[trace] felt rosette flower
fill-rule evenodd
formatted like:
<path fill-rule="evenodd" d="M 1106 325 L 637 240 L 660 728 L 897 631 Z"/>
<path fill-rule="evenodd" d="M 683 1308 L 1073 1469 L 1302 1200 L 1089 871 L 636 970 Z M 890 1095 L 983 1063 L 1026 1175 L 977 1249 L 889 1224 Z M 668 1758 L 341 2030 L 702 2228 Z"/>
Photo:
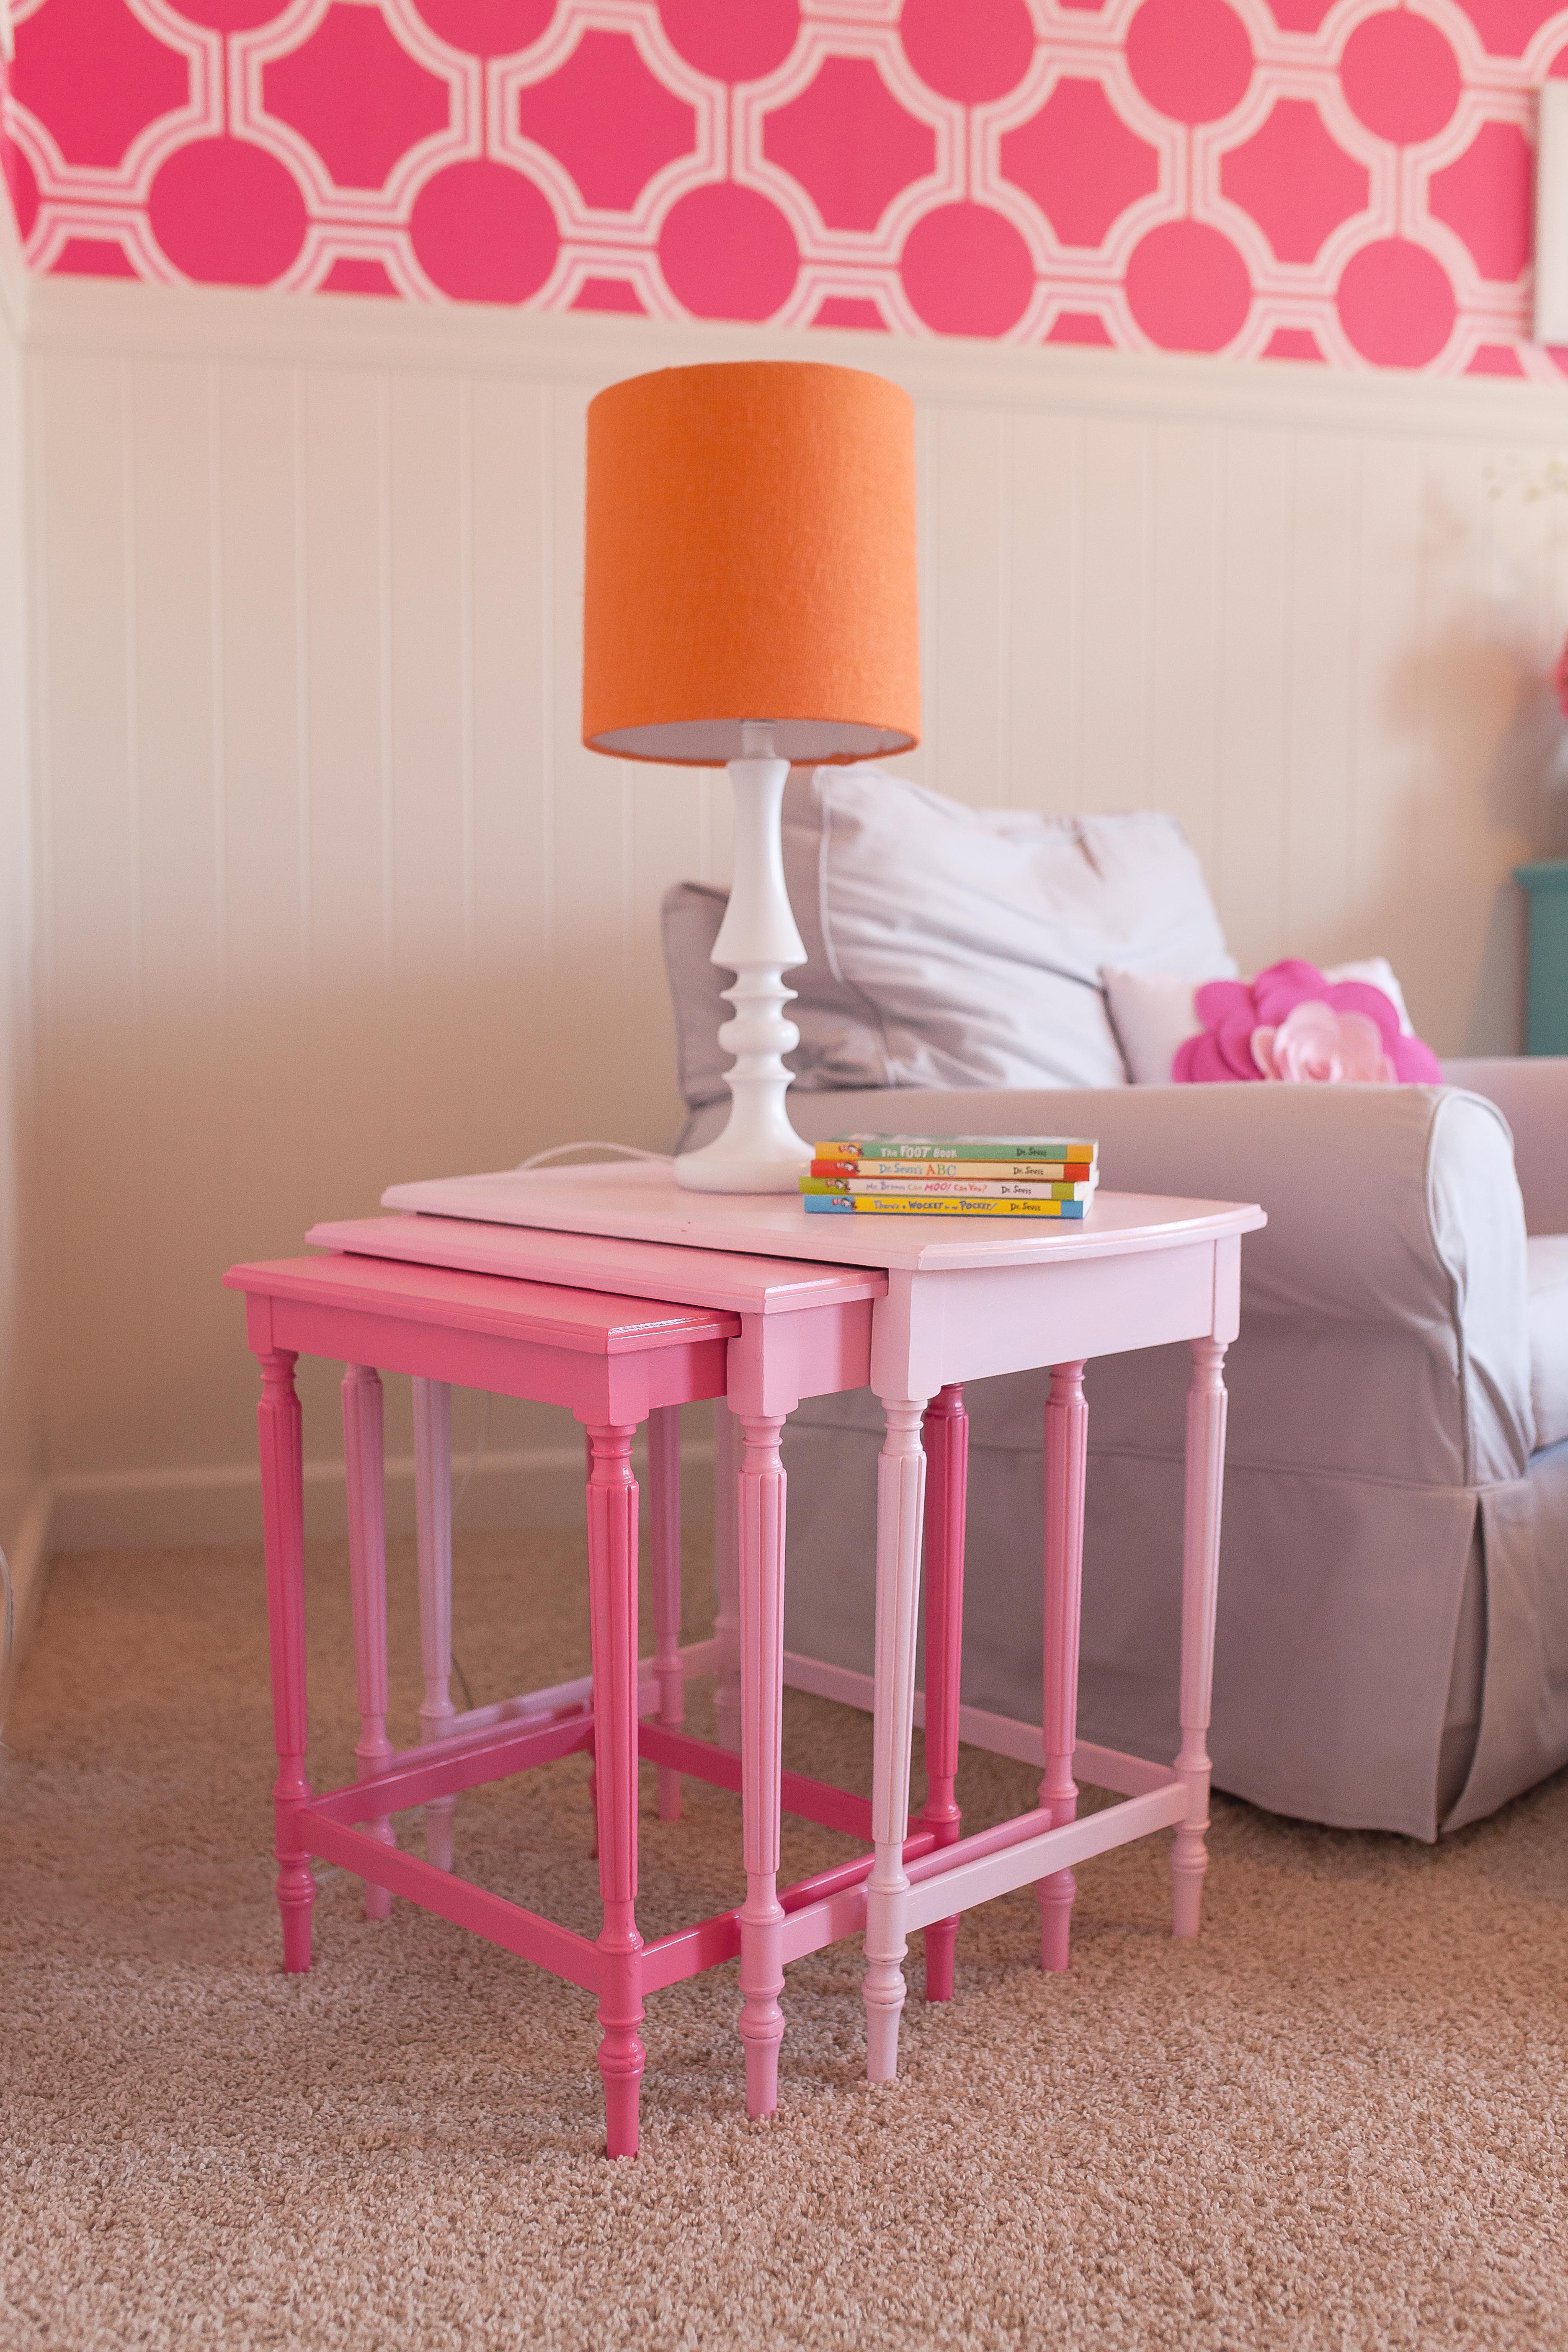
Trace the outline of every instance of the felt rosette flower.
<path fill-rule="evenodd" d="M 1361 981 L 1328 982 L 1318 969 L 1300 960 L 1284 960 L 1261 971 L 1252 982 L 1217 980 L 1196 991 L 1195 1010 L 1205 1028 L 1176 1048 L 1171 1077 L 1180 1083 L 1275 1082 L 1292 1083 L 1440 1083 L 1438 1060 L 1423 1040 L 1403 1034 L 1395 1006 L 1383 990 Z"/>
<path fill-rule="evenodd" d="M 1258 1026 L 1250 1040 L 1253 1057 L 1263 1078 L 1293 1083 L 1394 1083 L 1397 1075 L 1376 1022 L 1362 1012 L 1338 1010 L 1323 1002 L 1299 1003 L 1277 1027 Z"/>

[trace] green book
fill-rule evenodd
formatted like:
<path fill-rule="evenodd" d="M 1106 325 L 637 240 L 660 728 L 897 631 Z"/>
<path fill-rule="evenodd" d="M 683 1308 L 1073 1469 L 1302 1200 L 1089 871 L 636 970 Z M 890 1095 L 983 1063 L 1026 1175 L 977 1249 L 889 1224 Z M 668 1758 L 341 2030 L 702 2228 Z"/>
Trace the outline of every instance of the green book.
<path fill-rule="evenodd" d="M 949 1137 L 876 1134 L 866 1133 L 830 1139 L 813 1145 L 816 1159 L 947 1160 L 1030 1160 L 1093 1163 L 1098 1147 L 1092 1139 L 1080 1138 L 1060 1139 L 973 1135 Z"/>

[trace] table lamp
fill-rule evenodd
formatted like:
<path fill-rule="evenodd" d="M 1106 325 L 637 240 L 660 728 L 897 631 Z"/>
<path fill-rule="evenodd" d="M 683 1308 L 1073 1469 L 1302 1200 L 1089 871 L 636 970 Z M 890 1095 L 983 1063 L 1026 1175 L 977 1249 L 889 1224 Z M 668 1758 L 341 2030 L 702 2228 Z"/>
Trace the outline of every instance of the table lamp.
<path fill-rule="evenodd" d="M 811 1154 L 786 1118 L 784 1055 L 798 1042 L 782 973 L 806 960 L 784 884 L 780 807 L 790 762 L 851 762 L 910 749 L 919 740 L 920 700 L 912 404 L 902 390 L 869 373 L 813 362 L 757 362 L 675 368 L 621 381 L 588 406 L 583 739 L 590 749 L 616 757 L 729 769 L 735 802 L 734 873 L 729 904 L 711 960 L 736 973 L 720 1040 L 731 1054 L 730 1120 L 714 1143 L 676 1160 L 678 1180 L 691 1190 L 729 1192 L 794 1192 Z"/>

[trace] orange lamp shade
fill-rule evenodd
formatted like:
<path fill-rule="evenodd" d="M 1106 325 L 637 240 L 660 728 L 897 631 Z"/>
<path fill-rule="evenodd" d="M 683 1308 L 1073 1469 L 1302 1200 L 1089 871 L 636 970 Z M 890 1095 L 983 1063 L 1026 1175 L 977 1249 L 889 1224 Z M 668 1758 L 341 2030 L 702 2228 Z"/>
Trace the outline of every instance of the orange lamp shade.
<path fill-rule="evenodd" d="M 772 722 L 776 756 L 800 761 L 847 761 L 906 750 L 920 740 L 920 688 L 912 404 L 904 391 L 873 373 L 813 362 L 758 362 L 668 369 L 615 383 L 588 407 L 583 739 L 593 749 L 619 756 L 715 766 L 744 752 L 743 722 Z"/>

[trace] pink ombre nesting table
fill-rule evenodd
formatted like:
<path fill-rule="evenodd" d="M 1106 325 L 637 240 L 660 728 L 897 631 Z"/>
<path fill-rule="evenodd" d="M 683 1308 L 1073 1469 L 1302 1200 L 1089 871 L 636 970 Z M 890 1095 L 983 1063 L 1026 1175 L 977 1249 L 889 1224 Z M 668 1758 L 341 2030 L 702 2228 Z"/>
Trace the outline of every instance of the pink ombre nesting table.
<path fill-rule="evenodd" d="M 720 1413 L 720 1633 L 711 1652 L 684 1654 L 686 1666 L 718 1665 L 724 1719 L 727 1586 L 739 1588 L 741 1760 L 747 1896 L 738 1915 L 750 2112 L 773 2106 L 784 1963 L 864 1927 L 868 2075 L 894 2076 L 908 1932 L 926 1930 L 928 1994 L 951 1991 L 954 1933 L 963 1910 L 1029 1883 L 1039 1886 L 1044 1967 L 1066 1968 L 1077 1863 L 1162 1828 L 1173 1825 L 1174 1933 L 1197 1933 L 1208 1820 L 1210 1705 L 1225 1432 L 1224 1354 L 1237 1328 L 1240 1238 L 1266 1223 L 1257 1205 L 1101 1192 L 1082 1222 L 806 1216 L 796 1198 L 690 1194 L 660 1164 L 465 1177 L 393 1188 L 383 1199 L 399 1216 L 314 1227 L 310 1240 L 337 1251 L 435 1265 L 727 1307 L 742 1326 L 728 1349 L 727 1397 L 744 1440 L 737 1488 L 726 1476 L 725 1413 Z M 1090 1356 L 1190 1342 L 1178 1754 L 1171 1767 L 1077 1742 L 1076 1716 L 1087 1423 L 1081 1376 Z M 799 1398 L 867 1385 L 879 1396 L 888 1430 L 879 1465 L 873 1793 L 869 1809 L 782 1775 L 784 1480 L 778 1451 L 783 1418 Z M 1044 1433 L 1046 1497 L 1043 1776 L 1037 1808 L 965 1839 L 956 1797 L 968 1380 L 1050 1366 Z M 778 1896 L 776 1880 L 780 1801 L 787 1810 L 872 1837 L 872 1857 Z M 806 1319 L 746 1304 L 727 1286 L 782 1258 L 793 1280 L 860 1277 L 869 1288 Z M 910 1837 L 909 1795 L 922 1529 L 925 1553 L 927 1804 Z M 723 1780 L 714 1750 L 647 1725 L 642 1752 L 661 1764 Z M 654 1525 L 668 1550 L 674 1460 L 654 1454 Z M 665 1613 L 652 1680 L 668 1696 L 681 1655 Z M 1078 1820 L 1078 1779 L 1113 1791 L 1121 1801 Z M 710 1922 L 692 1936 L 719 1958 L 725 1936 Z M 739 1497 L 726 1567 L 726 1486 Z"/>

